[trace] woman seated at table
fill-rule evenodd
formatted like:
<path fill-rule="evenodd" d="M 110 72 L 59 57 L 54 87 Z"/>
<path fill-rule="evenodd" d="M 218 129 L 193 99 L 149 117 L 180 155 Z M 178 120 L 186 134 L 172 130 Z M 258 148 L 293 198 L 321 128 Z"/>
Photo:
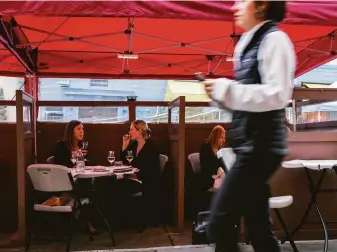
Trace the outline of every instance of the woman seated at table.
<path fill-rule="evenodd" d="M 74 163 L 71 161 L 73 152 L 77 153 L 80 149 L 83 154 L 83 155 L 87 155 L 87 150 L 81 150 L 81 145 L 84 138 L 84 129 L 83 124 L 79 121 L 75 120 L 71 120 L 67 125 L 65 129 L 64 134 L 63 140 L 59 141 L 56 146 L 54 153 L 54 163 L 56 164 L 65 166 L 70 168 L 74 167 Z"/>
<path fill-rule="evenodd" d="M 131 165 L 140 170 L 129 178 L 143 182 L 141 183 L 131 180 L 126 187 L 128 192 L 131 193 L 142 192 L 146 206 L 151 206 L 156 200 L 156 193 L 158 189 L 160 174 L 160 168 L 159 153 L 150 138 L 151 131 L 148 126 L 147 123 L 142 120 L 137 120 L 132 122 L 129 130 L 129 134 L 123 136 L 123 141 L 121 154 L 121 158 L 125 164 L 129 164 L 126 157 L 132 151 L 133 158 Z"/>
<path fill-rule="evenodd" d="M 84 138 L 84 127 L 81 122 L 76 120 L 72 120 L 67 124 L 65 129 L 64 134 L 63 140 L 59 141 L 56 145 L 54 153 L 54 164 L 62 165 L 70 168 L 74 167 L 74 163 L 71 161 L 73 153 L 76 153 L 80 151 L 87 157 L 87 150 L 81 150 L 81 144 Z M 88 190 L 91 190 L 92 183 L 91 179 L 78 179 L 76 182 L 76 188 L 80 193 L 87 194 Z M 90 233 L 94 234 L 98 232 L 90 221 L 88 221 L 87 223 Z M 84 215 L 86 215 L 85 219 L 89 220 L 91 215 L 92 210 L 88 210 L 83 212 Z"/>
<path fill-rule="evenodd" d="M 203 143 L 200 149 L 200 162 L 201 170 L 200 181 L 200 185 L 199 189 L 206 190 L 213 188 L 215 178 L 216 179 L 220 179 L 225 174 L 221 167 L 221 164 L 217 157 L 217 153 L 220 149 L 224 147 L 225 141 L 225 129 L 219 125 L 214 127 L 211 133 L 205 143 Z"/>

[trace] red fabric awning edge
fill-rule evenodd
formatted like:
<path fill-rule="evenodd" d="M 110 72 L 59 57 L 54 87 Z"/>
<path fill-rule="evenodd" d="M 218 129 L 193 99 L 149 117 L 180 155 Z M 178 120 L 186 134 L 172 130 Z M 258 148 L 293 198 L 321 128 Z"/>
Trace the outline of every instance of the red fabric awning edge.
<path fill-rule="evenodd" d="M 47 0 L 43 1 L 1 1 L 0 10 L 0 15 L 9 15 L 13 16 L 22 15 L 62 16 L 79 17 L 140 17 L 147 18 L 182 19 L 207 20 L 213 20 L 232 21 L 232 15 L 231 7 L 234 1 L 139 1 L 52 1 Z M 293 24 L 314 25 L 324 25 L 333 26 L 337 25 L 336 12 L 337 14 L 337 1 L 288 1 L 287 16 L 285 23 Z"/>
<path fill-rule="evenodd" d="M 232 14 L 231 7 L 234 1 L 2 1 L 0 7 L 0 14 L 14 17 L 19 16 L 43 16 L 52 18 L 59 17 L 103 17 L 120 18 L 131 17 L 157 19 L 198 20 L 206 20 L 211 21 L 218 20 L 226 22 L 232 22 Z M 325 26 L 332 27 L 337 25 L 337 1 L 288 1 L 288 13 L 284 24 L 294 24 L 311 25 L 313 30 L 318 26 Z M 41 71 L 37 73 L 39 76 L 52 77 L 66 77 L 75 76 L 79 78 L 99 77 L 110 78 L 134 78 L 143 79 L 150 78 L 163 79 L 167 78 L 180 79 L 194 78 L 192 74 L 167 74 L 165 70 L 157 74 L 115 74 L 90 71 L 84 73 L 66 72 L 56 72 L 52 70 Z M 297 76 L 302 74 L 310 70 L 335 58 L 335 48 L 331 46 L 331 54 L 325 54 L 321 56 L 314 55 L 305 49 L 297 54 L 301 59 L 300 66 L 296 73 Z M 0 68 L 1 73 L 12 76 L 25 74 L 24 70 L 8 71 Z M 318 39 L 317 42 L 321 47 L 327 48 L 329 42 Z M 299 30 L 299 33 L 305 34 L 306 30 Z M 315 42 L 309 46 L 315 49 Z M 222 77 L 222 75 L 218 75 L 215 77 Z M 305 61 L 310 58 L 310 62 Z"/>

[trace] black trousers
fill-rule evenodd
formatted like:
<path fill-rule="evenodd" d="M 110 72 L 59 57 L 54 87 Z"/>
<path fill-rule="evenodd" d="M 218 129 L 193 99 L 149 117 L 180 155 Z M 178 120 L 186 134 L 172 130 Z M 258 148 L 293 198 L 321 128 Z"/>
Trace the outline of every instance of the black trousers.
<path fill-rule="evenodd" d="M 245 219 L 246 225 L 255 252 L 279 252 L 280 250 L 277 240 L 271 231 L 269 216 L 269 204 L 270 190 L 268 181 L 272 174 L 276 171 L 280 164 L 283 157 L 272 153 L 264 152 L 246 154 L 237 154 L 236 161 L 225 178 L 219 192 L 215 196 L 212 201 L 211 208 L 210 224 L 207 231 L 210 239 L 216 243 L 216 251 L 231 252 L 235 252 L 239 251 L 237 244 L 238 233 L 236 227 L 242 215 Z"/>

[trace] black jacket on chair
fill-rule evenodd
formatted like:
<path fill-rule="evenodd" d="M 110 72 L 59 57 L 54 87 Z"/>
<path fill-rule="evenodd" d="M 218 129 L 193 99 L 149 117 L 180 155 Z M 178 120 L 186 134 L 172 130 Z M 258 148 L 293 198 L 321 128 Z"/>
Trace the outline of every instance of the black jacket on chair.
<path fill-rule="evenodd" d="M 212 176 L 217 174 L 217 172 L 218 168 L 222 166 L 221 165 L 217 157 L 214 153 L 209 143 L 205 142 L 206 143 L 203 143 L 200 149 L 200 169 L 201 169 L 199 181 L 199 188 L 203 190 L 207 190 L 213 186 L 214 180 Z"/>
<path fill-rule="evenodd" d="M 68 168 L 72 168 L 73 167 L 73 163 L 71 161 L 71 153 L 68 148 L 65 141 L 62 140 L 57 142 L 54 152 L 54 163 L 58 165 L 62 165 L 68 167 Z"/>
<path fill-rule="evenodd" d="M 159 153 L 156 148 L 152 141 L 149 138 L 146 142 L 140 151 L 139 150 L 138 156 L 136 155 L 138 143 L 135 141 L 130 142 L 128 148 L 121 152 L 121 159 L 125 164 L 129 164 L 126 158 L 127 152 L 132 150 L 134 158 L 131 163 L 132 166 L 139 169 L 139 171 L 137 174 L 138 179 L 142 181 L 142 186 L 143 184 L 144 189 L 152 190 L 156 190 L 159 182 L 160 174 L 160 168 Z"/>

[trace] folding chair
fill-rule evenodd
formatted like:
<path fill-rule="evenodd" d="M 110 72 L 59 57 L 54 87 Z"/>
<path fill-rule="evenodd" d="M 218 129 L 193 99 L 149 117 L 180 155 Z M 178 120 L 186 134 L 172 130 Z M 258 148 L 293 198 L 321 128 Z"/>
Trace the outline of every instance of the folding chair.
<path fill-rule="evenodd" d="M 48 164 L 54 164 L 54 156 L 49 156 L 51 157 L 48 157 L 46 161 L 47 161 Z"/>
<path fill-rule="evenodd" d="M 188 155 L 188 159 L 190 162 L 192 169 L 194 173 L 200 173 L 201 169 L 200 164 L 200 153 L 192 153 Z"/>
<path fill-rule="evenodd" d="M 89 199 L 84 199 L 80 200 L 77 195 L 74 189 L 74 182 L 69 168 L 62 166 L 58 165 L 44 164 L 33 164 L 28 167 L 27 171 L 31 179 L 35 192 L 56 193 L 68 193 L 69 201 L 65 205 L 55 206 L 49 206 L 42 203 L 36 203 L 34 205 L 30 228 L 29 227 L 26 246 L 26 250 L 29 250 L 30 246 L 33 228 L 34 224 L 38 220 L 37 213 L 42 212 L 46 212 L 69 213 L 70 217 L 69 230 L 67 242 L 66 251 L 69 251 L 73 230 L 73 224 L 75 216 L 76 211 L 83 205 L 81 204 L 89 203 Z M 90 234 L 90 239 L 93 240 L 93 238 Z M 35 202 L 38 200 L 35 197 Z"/>
<path fill-rule="evenodd" d="M 69 213 L 70 217 L 70 225 L 67 243 L 66 251 L 69 251 L 73 229 L 73 222 L 75 217 L 75 213 L 85 204 L 93 204 L 88 198 L 78 198 L 75 188 L 74 181 L 71 174 L 70 169 L 64 166 L 49 164 L 35 164 L 29 166 L 27 170 L 31 179 L 35 192 L 54 193 L 66 193 L 70 194 L 68 203 L 62 206 L 48 206 L 37 202 L 34 206 L 33 217 L 31 223 L 34 224 L 35 218 L 38 212 L 48 212 Z M 115 239 L 109 224 L 98 207 L 94 203 L 95 208 L 103 219 L 107 227 L 114 247 L 115 245 Z M 28 237 L 26 245 L 26 250 L 29 250 L 33 227 L 28 232 Z M 90 240 L 93 241 L 93 237 L 90 233 Z"/>
<path fill-rule="evenodd" d="M 168 157 L 166 155 L 160 154 L 159 157 L 160 164 L 161 174 L 162 175 L 165 169 L 166 165 L 168 161 Z"/>

